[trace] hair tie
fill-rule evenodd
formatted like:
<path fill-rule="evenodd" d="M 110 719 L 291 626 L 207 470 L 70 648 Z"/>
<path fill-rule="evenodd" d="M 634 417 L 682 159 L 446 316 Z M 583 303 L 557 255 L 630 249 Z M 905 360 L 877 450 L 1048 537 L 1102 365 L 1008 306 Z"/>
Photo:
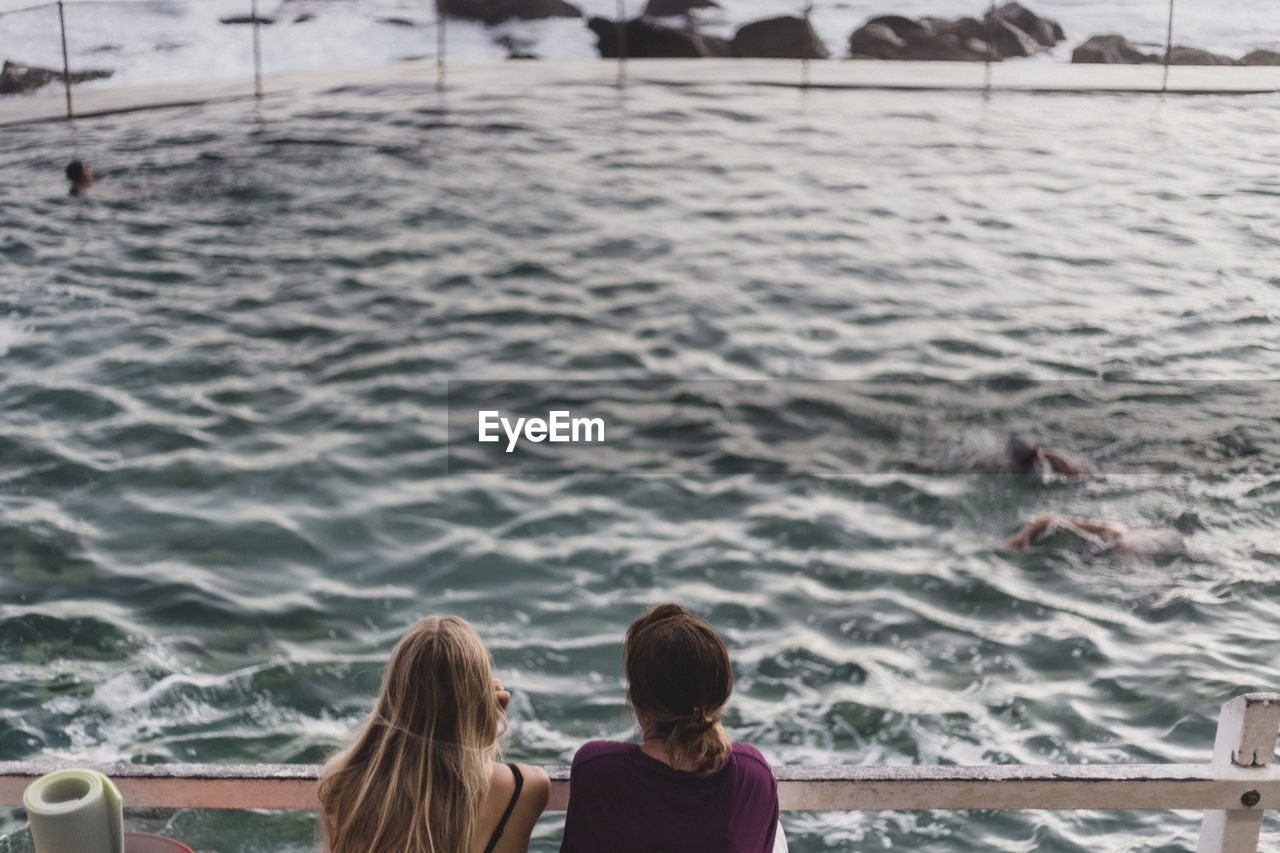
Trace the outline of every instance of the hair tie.
<path fill-rule="evenodd" d="M 709 730 L 715 726 L 718 721 L 718 711 L 710 713 L 700 708 L 696 708 L 688 717 L 681 721 L 686 728 L 697 734 L 701 734 Z"/>

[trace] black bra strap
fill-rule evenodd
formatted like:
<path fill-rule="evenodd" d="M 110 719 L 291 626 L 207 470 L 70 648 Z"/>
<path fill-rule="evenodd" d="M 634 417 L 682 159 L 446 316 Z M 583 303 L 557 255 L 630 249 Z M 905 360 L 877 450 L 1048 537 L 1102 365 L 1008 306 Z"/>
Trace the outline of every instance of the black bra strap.
<path fill-rule="evenodd" d="M 523 777 L 516 764 L 507 764 L 514 776 L 515 785 L 513 793 L 502 816 L 489 840 L 483 853 L 492 853 L 501 837 L 507 822 L 513 812 L 523 786 Z"/>

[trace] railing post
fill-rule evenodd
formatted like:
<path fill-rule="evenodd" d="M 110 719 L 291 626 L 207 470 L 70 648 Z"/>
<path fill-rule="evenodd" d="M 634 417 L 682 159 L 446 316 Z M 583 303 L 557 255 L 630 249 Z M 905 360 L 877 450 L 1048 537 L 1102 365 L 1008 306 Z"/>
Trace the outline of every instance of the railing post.
<path fill-rule="evenodd" d="M 64 69 L 64 83 L 66 102 L 67 119 L 73 118 L 71 85 L 64 13 L 62 0 L 58 0 L 57 5 L 59 16 L 62 52 Z"/>
<path fill-rule="evenodd" d="M 1270 764 L 1275 751 L 1280 722 L 1280 695 L 1268 693 L 1253 693 L 1237 697 L 1222 706 L 1211 764 L 1244 767 L 1264 767 Z M 1197 853 L 1256 853 L 1265 809 L 1257 807 L 1259 796 L 1258 791 L 1247 789 L 1241 792 L 1241 808 L 1225 811 L 1206 811 L 1202 824 Z"/>

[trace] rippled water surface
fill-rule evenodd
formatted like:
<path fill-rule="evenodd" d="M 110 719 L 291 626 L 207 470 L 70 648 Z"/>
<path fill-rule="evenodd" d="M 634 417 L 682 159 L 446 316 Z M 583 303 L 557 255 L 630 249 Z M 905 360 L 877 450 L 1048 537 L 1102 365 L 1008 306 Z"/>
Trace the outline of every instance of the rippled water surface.
<path fill-rule="evenodd" d="M 674 598 L 708 616 L 730 642 L 739 680 L 728 721 L 776 763 L 1202 762 L 1210 755 L 1218 705 L 1243 690 L 1279 688 L 1280 437 L 1280 182 L 1277 98 L 1074 96 L 587 85 L 515 66 L 503 77 L 433 89 L 361 87 L 261 105 L 223 105 L 0 130 L 0 759 L 321 762 L 367 709 L 390 645 L 417 615 L 456 611 L 478 626 L 513 693 L 510 757 L 561 764 L 589 737 L 628 737 L 619 638 L 643 605 Z M 692 468 L 663 460 L 661 445 L 636 464 L 600 449 L 558 474 L 460 472 L 448 464 L 447 382 L 527 380 L 515 402 L 532 408 L 581 379 L 616 406 L 633 379 L 705 380 L 677 400 L 699 453 Z M 1194 813 L 877 813 L 787 815 L 793 850 L 1178 850 L 1194 847 Z M 1058 542 L 1016 553 L 998 546 L 1025 521 L 1047 510 L 1187 531 L 1188 554 L 1164 563 L 1089 558 Z M 310 814 L 132 813 L 132 821 L 220 853 L 315 849 Z M 1101 474 L 1079 484 L 975 473 L 974 464 L 1012 429 L 1092 459 Z M 88 198 L 67 197 L 59 172 L 73 149 L 108 176 Z M 0 850 L 30 850 L 23 824 L 11 813 Z M 534 849 L 556 850 L 561 814 L 542 821 Z"/>

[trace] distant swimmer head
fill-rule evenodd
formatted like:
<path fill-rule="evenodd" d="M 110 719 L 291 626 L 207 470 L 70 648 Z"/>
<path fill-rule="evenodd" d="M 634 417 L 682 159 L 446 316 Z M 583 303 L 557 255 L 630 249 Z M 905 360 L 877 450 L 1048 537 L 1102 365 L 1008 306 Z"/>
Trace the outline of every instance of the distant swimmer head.
<path fill-rule="evenodd" d="M 68 163 L 65 170 L 66 177 L 72 184 L 72 191 L 75 192 L 89 186 L 93 183 L 93 173 L 91 167 L 87 164 L 77 159 Z"/>
<path fill-rule="evenodd" d="M 1011 462 L 1018 466 L 1029 466 L 1033 464 L 1039 451 L 1038 444 L 1026 437 L 1015 433 L 1010 435 L 1006 445 L 1006 451 Z"/>

